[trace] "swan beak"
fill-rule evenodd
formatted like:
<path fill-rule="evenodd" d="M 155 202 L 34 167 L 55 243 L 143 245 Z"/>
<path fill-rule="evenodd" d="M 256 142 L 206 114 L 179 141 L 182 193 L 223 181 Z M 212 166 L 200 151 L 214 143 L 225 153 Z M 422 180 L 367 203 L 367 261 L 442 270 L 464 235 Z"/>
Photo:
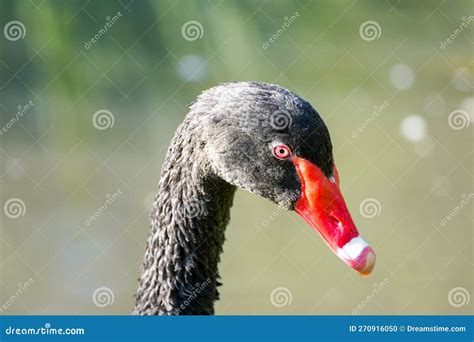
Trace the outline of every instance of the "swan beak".
<path fill-rule="evenodd" d="M 339 258 L 362 275 L 369 275 L 372 271 L 374 267 L 376 258 L 374 251 L 360 236 L 351 217 L 339 188 L 339 177 L 336 169 L 334 165 L 333 177 L 327 178 L 321 170 L 316 165 L 302 158 L 294 157 L 293 162 L 297 171 L 301 184 L 301 195 L 295 205 L 295 211 L 312 227 L 316 230 L 331 249 Z"/>

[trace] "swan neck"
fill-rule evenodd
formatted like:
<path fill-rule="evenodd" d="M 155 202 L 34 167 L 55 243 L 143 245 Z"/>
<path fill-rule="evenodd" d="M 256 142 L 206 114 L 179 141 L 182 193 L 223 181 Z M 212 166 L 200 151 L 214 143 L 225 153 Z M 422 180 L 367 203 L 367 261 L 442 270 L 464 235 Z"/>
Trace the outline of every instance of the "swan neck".
<path fill-rule="evenodd" d="M 230 217 L 230 209 L 236 188 L 215 175 L 206 159 L 202 148 L 196 148 L 204 144 L 197 137 L 183 131 L 182 127 L 177 132 L 169 150 L 162 170 L 158 193 L 155 199 L 151 214 L 151 227 L 146 249 L 134 313 L 143 315 L 214 314 L 214 303 L 218 298 L 218 265 L 223 246 L 225 229 Z"/>

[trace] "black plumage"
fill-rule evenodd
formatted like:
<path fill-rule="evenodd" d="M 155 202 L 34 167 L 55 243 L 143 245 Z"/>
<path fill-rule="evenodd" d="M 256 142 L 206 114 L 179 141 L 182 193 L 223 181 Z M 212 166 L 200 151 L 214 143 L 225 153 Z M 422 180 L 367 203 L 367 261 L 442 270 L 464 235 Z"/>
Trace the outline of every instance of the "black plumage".
<path fill-rule="evenodd" d="M 272 145 L 279 143 L 286 144 L 298 155 L 317 165 L 327 177 L 332 176 L 333 165 L 332 148 L 328 130 L 320 116 L 310 104 L 295 94 L 280 86 L 261 82 L 240 82 L 220 85 L 203 92 L 191 106 L 183 122 L 178 128 L 168 150 L 161 174 L 158 193 L 153 204 L 150 233 L 147 243 L 134 313 L 142 315 L 214 314 L 213 304 L 218 298 L 218 265 L 223 246 L 225 228 L 230 218 L 230 211 L 236 186 L 264 197 L 291 211 L 300 193 L 301 185 L 294 167 L 289 160 L 279 160 L 272 155 Z"/>

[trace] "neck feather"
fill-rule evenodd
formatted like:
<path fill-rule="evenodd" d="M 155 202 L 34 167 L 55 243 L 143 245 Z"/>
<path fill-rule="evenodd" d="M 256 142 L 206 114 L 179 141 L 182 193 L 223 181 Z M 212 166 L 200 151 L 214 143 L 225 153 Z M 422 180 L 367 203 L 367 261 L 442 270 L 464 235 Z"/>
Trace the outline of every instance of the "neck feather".
<path fill-rule="evenodd" d="M 134 313 L 144 315 L 203 314 L 214 314 L 213 304 L 218 298 L 218 265 L 225 237 L 224 232 L 230 216 L 230 209 L 236 188 L 215 175 L 212 171 L 203 151 L 203 143 L 195 133 L 199 130 L 190 130 L 186 120 L 178 129 L 169 150 L 162 170 L 158 193 L 155 199 L 151 215 L 151 227 L 146 249 Z"/>

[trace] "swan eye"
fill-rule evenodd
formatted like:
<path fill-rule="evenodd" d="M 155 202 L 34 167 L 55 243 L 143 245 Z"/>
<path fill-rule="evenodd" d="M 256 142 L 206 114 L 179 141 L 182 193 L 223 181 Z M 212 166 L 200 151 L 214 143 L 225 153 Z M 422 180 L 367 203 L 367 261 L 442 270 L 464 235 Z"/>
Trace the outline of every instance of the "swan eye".
<path fill-rule="evenodd" d="M 272 150 L 273 154 L 276 158 L 284 160 L 284 159 L 288 159 L 291 155 L 291 151 L 289 147 L 285 145 L 278 145 L 272 148 L 274 149 Z"/>

